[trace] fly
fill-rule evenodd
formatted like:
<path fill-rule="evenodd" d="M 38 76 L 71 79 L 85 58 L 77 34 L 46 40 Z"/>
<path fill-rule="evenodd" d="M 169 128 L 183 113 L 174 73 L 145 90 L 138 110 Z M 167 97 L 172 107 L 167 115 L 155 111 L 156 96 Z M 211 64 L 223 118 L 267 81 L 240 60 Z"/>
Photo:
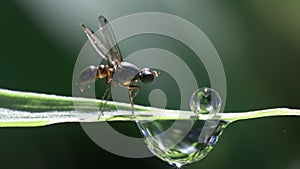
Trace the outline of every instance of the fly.
<path fill-rule="evenodd" d="M 141 88 L 135 84 L 140 80 L 146 84 L 151 82 L 158 76 L 157 72 L 148 68 L 143 68 L 141 69 L 131 63 L 123 61 L 123 59 L 114 34 L 112 29 L 107 19 L 103 16 L 99 16 L 98 20 L 100 23 L 100 31 L 99 29 L 100 36 L 95 35 L 95 33 L 90 29 L 83 24 L 81 25 L 86 35 L 94 48 L 99 55 L 106 61 L 106 65 L 92 66 L 94 65 L 89 66 L 82 71 L 80 75 L 79 80 L 80 90 L 82 91 L 87 88 L 88 84 L 95 83 L 96 80 L 104 78 L 106 79 L 106 89 L 102 97 L 102 100 L 106 100 L 104 104 L 101 107 L 101 113 L 102 115 L 107 102 L 110 98 L 111 92 L 110 84 L 113 84 L 128 89 L 132 112 L 133 114 L 134 99 L 137 95 L 140 89 Z"/>

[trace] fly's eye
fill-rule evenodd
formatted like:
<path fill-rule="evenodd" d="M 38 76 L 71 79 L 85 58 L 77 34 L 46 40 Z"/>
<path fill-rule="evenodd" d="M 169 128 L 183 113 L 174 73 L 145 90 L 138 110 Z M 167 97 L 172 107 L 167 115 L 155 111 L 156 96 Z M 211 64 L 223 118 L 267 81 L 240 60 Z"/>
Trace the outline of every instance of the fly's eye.
<path fill-rule="evenodd" d="M 81 72 L 79 79 L 79 86 L 81 91 L 82 91 L 87 88 L 88 88 L 88 85 L 95 82 L 97 74 L 97 72 L 98 68 L 95 66 L 90 66 L 86 68 Z"/>
<path fill-rule="evenodd" d="M 142 82 L 146 84 L 151 82 L 153 81 L 156 76 L 157 78 L 157 73 L 156 71 L 152 71 L 148 68 L 145 68 L 141 70 L 139 74 L 139 77 Z"/>

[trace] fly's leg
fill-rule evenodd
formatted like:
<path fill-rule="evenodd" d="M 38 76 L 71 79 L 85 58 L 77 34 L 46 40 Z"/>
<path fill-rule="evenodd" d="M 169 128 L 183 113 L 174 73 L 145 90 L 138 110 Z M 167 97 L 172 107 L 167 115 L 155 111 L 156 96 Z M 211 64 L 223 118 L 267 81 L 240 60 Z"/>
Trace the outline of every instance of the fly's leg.
<path fill-rule="evenodd" d="M 133 101 L 134 99 L 137 95 L 140 89 L 140 87 L 135 85 L 130 85 L 132 84 L 128 85 L 125 85 L 119 84 L 120 86 L 124 86 L 123 87 L 128 89 L 129 91 L 129 96 L 131 105 L 132 115 L 134 114 L 133 107 L 134 109 L 134 103 Z M 134 90 L 136 90 L 134 94 L 133 93 Z"/>
<path fill-rule="evenodd" d="M 108 89 L 107 87 L 104 94 L 101 98 L 102 101 L 100 106 L 101 114 L 102 116 L 104 111 L 108 98 L 109 100 L 110 95 L 109 97 L 110 93 L 109 92 L 109 87 Z M 100 118 L 100 114 L 99 116 L 98 120 Z M 105 101 L 103 104 L 104 99 Z"/>
<path fill-rule="evenodd" d="M 110 98 L 111 93 L 110 92 L 110 88 L 108 88 L 106 89 L 107 93 L 106 91 L 107 95 L 105 96 L 107 96 L 105 100 L 104 104 L 101 104 L 101 109 L 100 107 L 101 113 L 98 117 L 98 121 L 103 114 L 104 116 L 104 113 L 103 113 L 106 107 L 107 103 L 107 102 Z"/>
<path fill-rule="evenodd" d="M 100 107 L 101 114 L 98 116 L 98 120 L 100 119 L 101 115 L 105 115 L 103 113 L 105 108 L 107 104 L 107 102 L 110 98 L 111 93 L 109 92 L 111 92 L 110 88 L 111 90 L 110 85 L 108 79 L 106 79 L 106 89 L 104 93 L 104 94 L 101 99 L 102 99 L 102 101 Z M 104 104 L 103 101 L 103 100 L 105 100 Z"/>
<path fill-rule="evenodd" d="M 130 85 L 127 87 L 129 91 L 129 96 L 131 105 L 132 115 L 134 114 L 133 107 L 134 109 L 134 102 L 133 101 L 134 99 L 137 95 L 139 93 L 140 87 L 135 85 Z M 134 94 L 133 93 L 134 90 L 136 90 Z"/>

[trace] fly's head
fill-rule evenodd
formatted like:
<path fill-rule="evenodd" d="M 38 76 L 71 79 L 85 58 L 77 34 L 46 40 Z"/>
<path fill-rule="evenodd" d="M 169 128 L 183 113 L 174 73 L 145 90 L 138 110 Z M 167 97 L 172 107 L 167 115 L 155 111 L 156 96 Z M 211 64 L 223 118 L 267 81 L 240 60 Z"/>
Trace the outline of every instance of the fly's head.
<path fill-rule="evenodd" d="M 148 68 L 145 68 L 141 70 L 138 75 L 140 80 L 144 83 L 147 84 L 151 82 L 157 77 L 158 77 L 158 73 L 157 72 L 152 70 Z"/>

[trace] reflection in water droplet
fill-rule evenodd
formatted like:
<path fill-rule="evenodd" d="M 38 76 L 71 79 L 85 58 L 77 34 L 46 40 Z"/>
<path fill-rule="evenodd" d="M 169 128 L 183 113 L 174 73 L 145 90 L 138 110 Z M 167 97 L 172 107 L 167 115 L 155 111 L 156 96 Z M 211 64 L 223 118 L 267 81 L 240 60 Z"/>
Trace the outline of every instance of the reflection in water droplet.
<path fill-rule="evenodd" d="M 149 122 L 141 121 L 137 122 L 139 128 L 144 137 L 150 151 L 156 156 L 172 165 L 180 166 L 198 161 L 205 157 L 210 152 L 217 142 L 223 131 L 229 123 L 224 121 L 216 120 L 216 114 L 220 110 L 221 104 L 221 98 L 215 90 L 208 88 L 203 88 L 195 91 L 190 100 L 190 104 L 192 111 L 198 114 L 199 113 L 209 114 L 210 117 L 214 117 L 214 120 L 205 120 L 207 121 L 193 119 L 189 120 L 165 121 L 155 121 Z"/>

